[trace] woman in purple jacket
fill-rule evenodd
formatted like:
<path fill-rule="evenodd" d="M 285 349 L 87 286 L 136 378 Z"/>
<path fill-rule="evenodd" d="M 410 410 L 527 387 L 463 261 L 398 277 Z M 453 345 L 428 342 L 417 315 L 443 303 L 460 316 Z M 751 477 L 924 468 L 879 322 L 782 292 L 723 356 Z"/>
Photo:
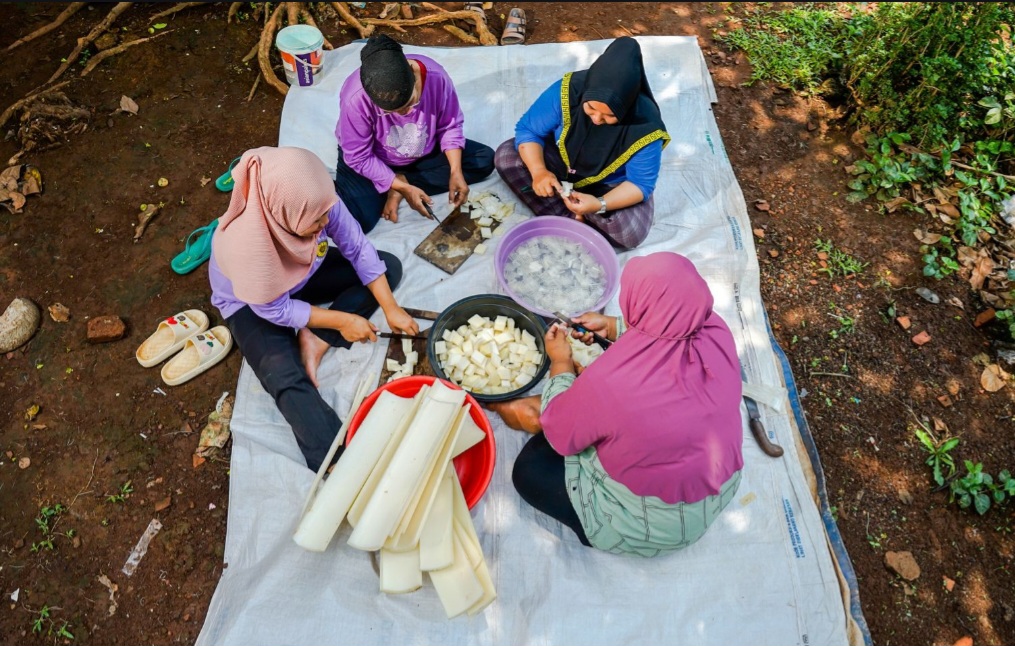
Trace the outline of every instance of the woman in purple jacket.
<path fill-rule="evenodd" d="M 433 204 L 429 194 L 449 192 L 449 203 L 456 207 L 466 201 L 470 184 L 488 177 L 493 171 L 493 150 L 488 146 L 465 139 L 463 131 L 464 118 L 452 81 L 444 69 L 430 58 L 419 55 L 404 55 L 400 44 L 385 35 L 372 36 L 361 51 L 361 68 L 349 76 L 340 91 L 340 115 L 336 130 L 339 147 L 335 189 L 366 233 L 382 218 L 397 223 L 397 210 L 402 198 L 415 210 L 427 218 L 426 205 Z"/>

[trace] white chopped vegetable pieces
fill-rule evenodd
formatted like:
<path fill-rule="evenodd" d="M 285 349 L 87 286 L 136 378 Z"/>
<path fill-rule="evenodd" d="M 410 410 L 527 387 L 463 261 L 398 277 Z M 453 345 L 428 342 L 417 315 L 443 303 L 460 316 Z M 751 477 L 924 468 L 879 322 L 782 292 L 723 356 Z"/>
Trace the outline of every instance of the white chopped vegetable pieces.
<path fill-rule="evenodd" d="M 585 246 L 580 243 L 558 236 L 540 236 L 524 242 L 512 251 L 505 264 L 504 277 L 509 288 L 522 301 L 535 308 L 550 312 L 560 311 L 568 315 L 576 315 L 591 311 L 606 292 L 606 272 Z"/>
<path fill-rule="evenodd" d="M 443 372 L 449 379 L 470 392 L 489 395 L 504 394 L 525 386 L 532 381 L 543 361 L 543 355 L 534 336 L 518 327 L 514 319 L 507 316 L 497 316 L 495 320 L 475 315 L 455 330 L 447 329 L 442 333 L 443 342 L 440 348 L 436 343 L 434 348 Z"/>

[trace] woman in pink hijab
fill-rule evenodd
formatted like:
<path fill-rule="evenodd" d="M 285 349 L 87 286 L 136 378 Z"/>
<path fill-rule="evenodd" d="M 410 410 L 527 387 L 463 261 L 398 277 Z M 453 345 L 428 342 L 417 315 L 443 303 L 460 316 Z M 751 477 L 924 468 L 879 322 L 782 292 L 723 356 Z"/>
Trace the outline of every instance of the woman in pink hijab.
<path fill-rule="evenodd" d="M 317 391 L 317 367 L 329 347 L 348 348 L 355 342 L 376 341 L 376 328 L 368 319 L 380 306 L 391 330 L 417 335 L 419 326 L 397 303 L 391 291 L 401 278 L 401 264 L 395 256 L 375 249 L 337 194 L 326 168 L 315 154 L 305 149 L 264 147 L 246 151 L 231 172 L 235 183 L 229 207 L 214 233 L 209 270 L 213 305 L 218 308 L 246 360 L 291 427 L 310 470 L 318 471 L 342 422 Z"/>
<path fill-rule="evenodd" d="M 519 454 L 512 473 L 515 486 L 525 501 L 573 529 L 582 543 L 607 551 L 651 556 L 696 542 L 736 493 L 742 466 L 741 378 L 734 340 L 725 322 L 714 311 L 710 289 L 687 258 L 670 252 L 630 259 L 622 272 L 620 300 L 622 318 L 590 313 L 576 319 L 577 323 L 617 341 L 577 378 L 565 330 L 555 326 L 546 334 L 546 351 L 551 360 L 550 380 L 542 395 L 541 415 L 525 429 L 536 433 Z"/>

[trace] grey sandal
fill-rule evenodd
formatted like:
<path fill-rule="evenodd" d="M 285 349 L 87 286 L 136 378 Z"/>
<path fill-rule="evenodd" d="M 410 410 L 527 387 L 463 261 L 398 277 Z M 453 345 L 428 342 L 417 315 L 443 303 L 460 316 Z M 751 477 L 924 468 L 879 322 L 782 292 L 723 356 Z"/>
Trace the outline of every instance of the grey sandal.
<path fill-rule="evenodd" d="M 501 45 L 505 45 L 524 44 L 526 36 L 526 21 L 525 10 L 518 8 L 514 8 L 510 10 L 500 41 Z"/>

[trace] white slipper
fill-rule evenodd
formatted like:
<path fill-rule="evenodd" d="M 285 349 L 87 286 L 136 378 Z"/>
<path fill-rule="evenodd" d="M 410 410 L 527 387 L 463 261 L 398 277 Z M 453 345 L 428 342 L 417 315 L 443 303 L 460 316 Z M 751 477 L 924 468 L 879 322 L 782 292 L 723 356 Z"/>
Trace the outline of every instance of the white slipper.
<path fill-rule="evenodd" d="M 142 343 L 136 351 L 136 358 L 142 367 L 152 367 L 176 353 L 183 347 L 187 338 L 195 334 L 205 331 L 209 325 L 209 319 L 201 310 L 191 309 L 177 314 L 160 322 L 155 332 Z"/>
<path fill-rule="evenodd" d="M 161 375 L 165 383 L 170 386 L 179 385 L 202 373 L 218 363 L 227 355 L 233 344 L 231 334 L 226 326 L 220 325 L 205 332 L 200 333 L 187 338 L 181 351 L 163 366 Z"/>

